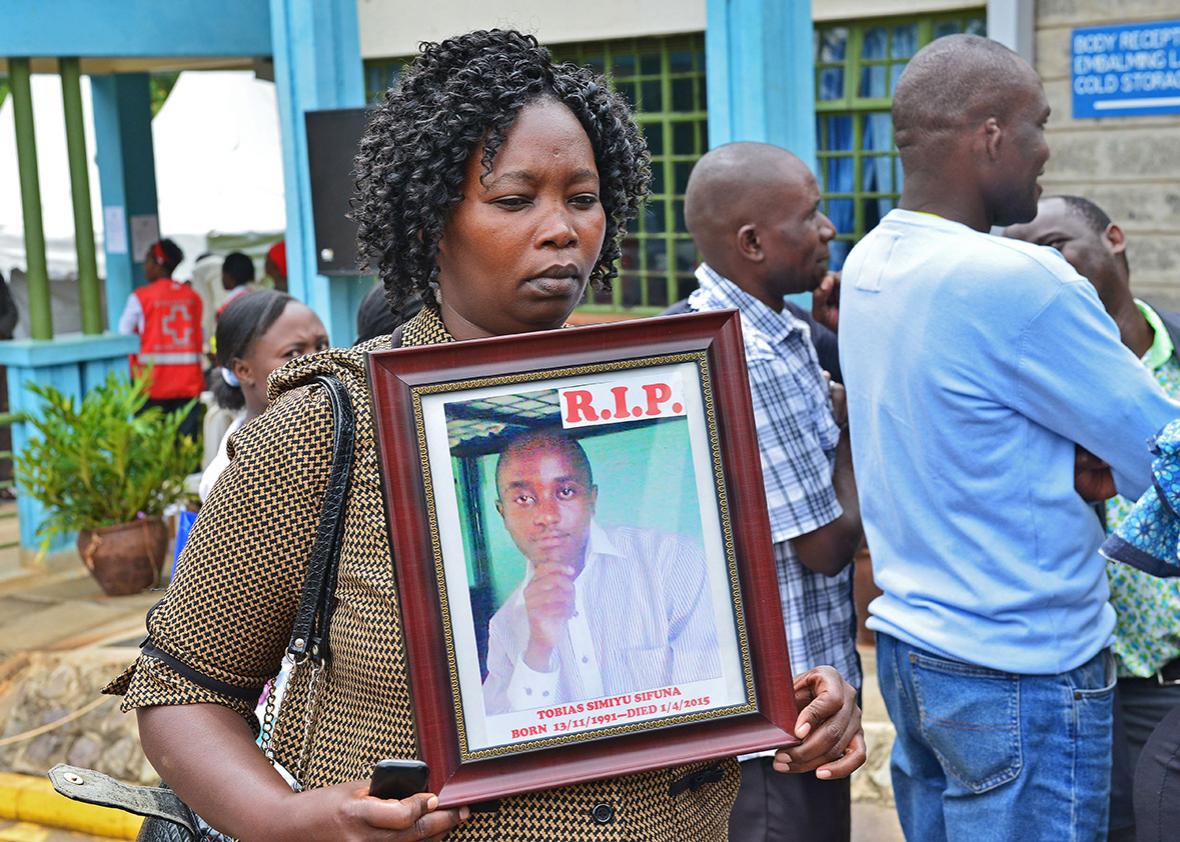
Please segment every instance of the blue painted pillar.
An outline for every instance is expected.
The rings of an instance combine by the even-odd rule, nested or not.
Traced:
[[[811,0],[707,0],[706,43],[709,147],[740,140],[768,142],[789,149],[816,170],[815,93]]]
[[[287,221],[286,239],[289,292],[306,303],[322,317],[334,345],[348,345],[355,339],[355,306],[372,279],[322,276],[317,273],[306,133],[305,113],[310,110],[357,107],[364,105],[363,70],[360,51],[356,0],[270,0],[274,71],[282,137],[286,213]],[[339,189],[352,191],[352,184],[341,184]]]
[[[143,254],[133,253],[132,221],[144,227],[154,224],[158,232],[157,200],[151,120],[149,75],[144,73],[91,76],[91,83],[97,156],[105,235],[107,325],[109,330],[115,330],[126,301],[133,289],[143,283]]]

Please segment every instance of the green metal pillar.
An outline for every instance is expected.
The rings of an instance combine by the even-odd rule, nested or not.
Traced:
[[[62,86],[67,146],[71,186],[78,271],[79,297],[83,334],[101,334],[103,330],[103,317],[99,292],[94,234],[82,104],[79,58],[59,58],[59,67]]]
[[[28,290],[30,330],[32,339],[53,339],[53,333],[37,161],[30,79],[29,58],[9,58],[8,63],[9,77],[13,106],[18,163],[19,181],[21,190]]]

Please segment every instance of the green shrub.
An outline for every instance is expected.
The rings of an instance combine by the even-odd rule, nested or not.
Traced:
[[[154,407],[141,412],[148,398],[150,373],[145,372],[131,381],[111,371],[104,383],[88,391],[79,404],[54,388],[30,383],[26,387],[43,399],[40,415],[27,421],[36,431],[15,462],[20,488],[49,508],[49,516],[37,529],[47,542],[56,535],[128,522],[143,517],[160,517],[165,507],[181,498],[184,479],[199,459],[200,447],[191,438],[178,436],[178,429],[192,404],[173,414]]]

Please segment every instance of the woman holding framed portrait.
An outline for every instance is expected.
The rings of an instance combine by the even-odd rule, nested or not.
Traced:
[[[366,779],[379,759],[417,757],[419,737],[435,727],[412,707],[399,598],[387,536],[408,513],[385,510],[366,365],[368,352],[390,347],[389,336],[350,350],[332,350],[294,361],[270,378],[271,408],[233,439],[233,457],[194,528],[178,575],[148,620],[149,642],[140,658],[108,688],[138,712],[143,749],[162,776],[193,809],[221,831],[245,840],[387,839],[522,840],[723,839],[739,775],[733,760],[690,764],[503,798],[488,810],[437,809],[438,799],[424,794],[387,802],[366,796]],[[357,156],[357,218],[362,248],[384,283],[392,305],[420,293],[426,306],[395,333],[394,343],[408,347],[560,328],[590,285],[605,285],[614,274],[622,235],[644,198],[649,178],[645,145],[624,101],[588,69],[555,64],[532,37],[491,30],[427,45],[375,111]],[[318,373],[342,379],[357,411],[355,458],[345,508],[330,637],[331,658],[321,675],[292,678],[273,738],[274,759],[295,775],[303,791],[293,792],[256,747],[253,708],[259,690],[279,669],[297,605],[331,462],[332,417],[323,387],[303,383]],[[799,743],[780,752],[780,768],[845,776],[864,761],[864,746],[853,692],[832,669],[819,668],[795,679]]]

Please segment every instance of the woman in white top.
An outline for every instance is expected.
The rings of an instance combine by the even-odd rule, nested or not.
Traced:
[[[267,405],[266,384],[270,373],[294,358],[326,349],[329,345],[327,333],[321,320],[312,310],[289,295],[272,290],[256,290],[248,293],[230,302],[219,316],[216,333],[216,360],[219,366],[212,387],[216,401],[221,407],[240,411],[220,442],[217,454],[204,471],[199,486],[199,497],[203,503],[228,463],[227,444],[231,435],[265,410]]]

